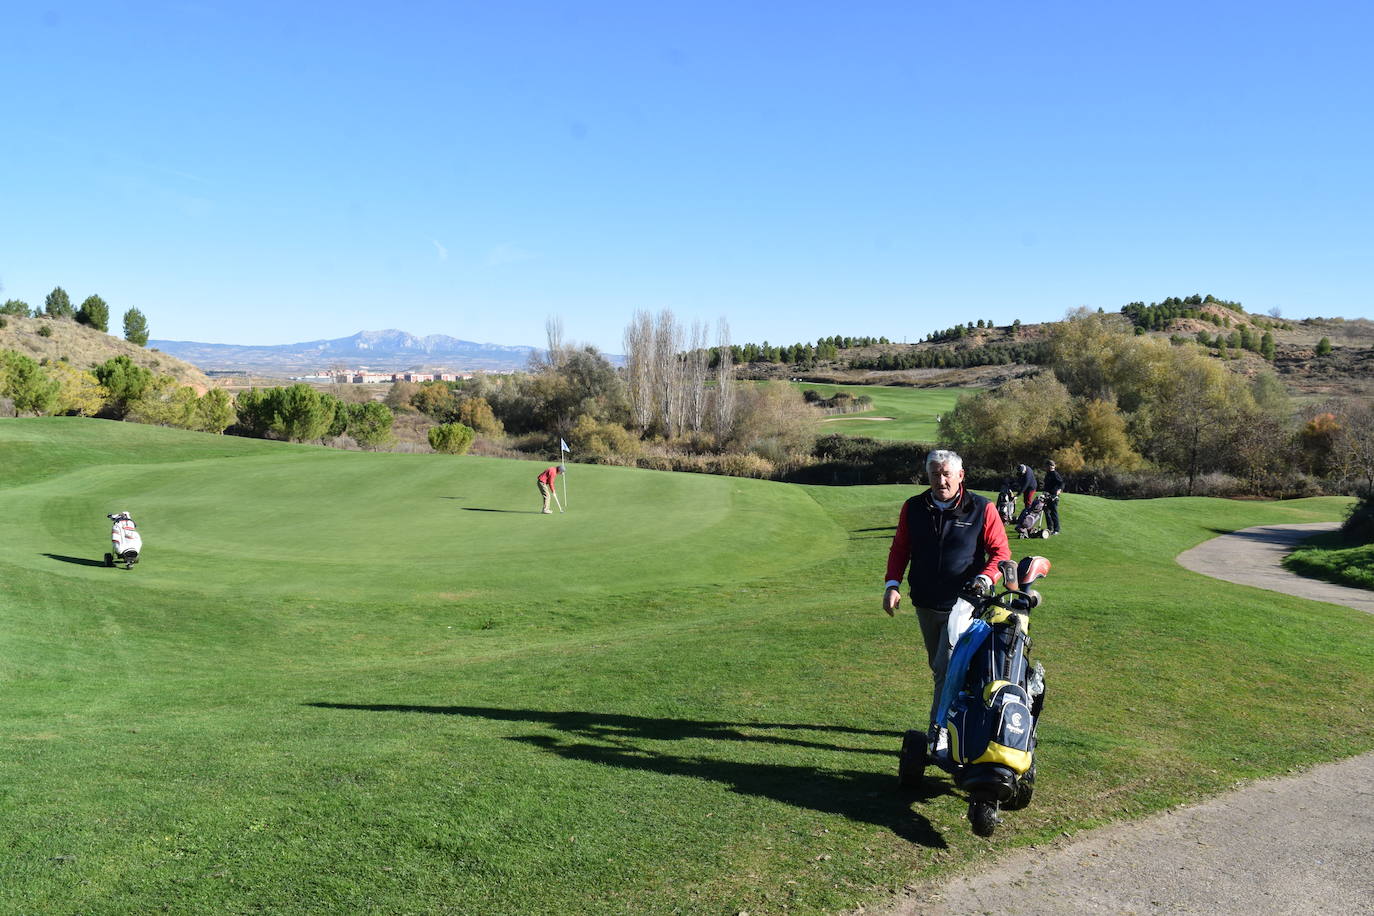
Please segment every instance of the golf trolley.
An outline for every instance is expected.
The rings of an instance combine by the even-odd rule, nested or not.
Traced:
[[[1000,517],[1005,524],[1012,524],[1015,519],[1015,495],[1009,484],[1004,484],[997,496],[996,507]]]
[[[1024,809],[1032,799],[1036,775],[1035,756],[1037,726],[1044,699],[1044,672],[1039,663],[1030,664],[1028,627],[1031,610],[1041,605],[1040,594],[1026,587],[1049,572],[1050,562],[1041,556],[1000,563],[1005,589],[1001,594],[965,594],[951,611],[947,632],[952,647],[935,725],[948,729],[948,750],[929,750],[925,731],[907,730],[899,757],[898,779],[902,788],[915,789],[922,784],[928,764],[949,772],[958,788],[969,794],[968,816],[975,834],[988,838],[1000,822],[999,811]]]
[[[1015,524],[1015,529],[1018,538],[1038,538],[1047,539],[1052,535],[1046,524],[1046,512],[1047,498],[1044,492],[1036,495],[1029,506],[1025,507],[1017,518]]]
[[[111,533],[112,551],[104,555],[105,567],[113,567],[120,562],[130,571],[138,560],[141,552],[141,537],[127,510],[119,513],[106,516],[113,522]]]

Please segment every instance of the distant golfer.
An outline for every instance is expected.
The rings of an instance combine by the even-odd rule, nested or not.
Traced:
[[[1050,459],[1047,463],[1047,473],[1045,477],[1045,487],[1048,498],[1046,504],[1046,519],[1050,532],[1056,535],[1060,533],[1060,523],[1058,511],[1059,498],[1064,486],[1063,479],[1056,469],[1056,463]]]
[[[561,464],[547,468],[537,478],[538,488],[542,498],[542,514],[551,514],[550,503],[551,498],[559,504],[560,511],[562,511],[562,506],[558,499],[555,489],[555,482],[558,475],[566,472],[566,465]]]
[[[1021,493],[1023,501],[1023,510],[1031,505],[1037,490],[1037,481],[1033,471],[1027,464],[1018,464],[1016,468],[1017,484],[1018,489]]]

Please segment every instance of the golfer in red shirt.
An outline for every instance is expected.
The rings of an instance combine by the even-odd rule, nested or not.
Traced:
[[[557,502],[558,498],[554,488],[556,479],[559,474],[567,471],[565,465],[561,464],[547,468],[537,478],[538,489],[542,497],[542,514],[552,514],[550,507],[550,498]],[[559,507],[562,512],[561,501]]]

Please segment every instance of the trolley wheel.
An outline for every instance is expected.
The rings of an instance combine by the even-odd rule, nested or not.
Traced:
[[[104,565],[109,568],[113,568],[114,564],[114,556],[110,553],[104,553]]]
[[[1036,771],[1034,762],[1028,771],[1018,780],[1018,784],[1012,798],[1005,803],[1003,807],[1008,810],[1019,810],[1028,806],[1033,798]]]
[[[898,775],[900,788],[907,789],[919,788],[923,782],[925,769],[927,762],[927,738],[924,732],[916,730],[909,730],[905,732],[899,759]]]
[[[1000,821],[997,812],[996,802],[970,801],[968,815],[974,833],[981,837],[991,837]]]

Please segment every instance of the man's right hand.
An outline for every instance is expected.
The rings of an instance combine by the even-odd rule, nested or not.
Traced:
[[[899,605],[901,598],[899,589],[896,587],[888,587],[885,592],[883,600],[883,609],[889,616],[893,616]]]

